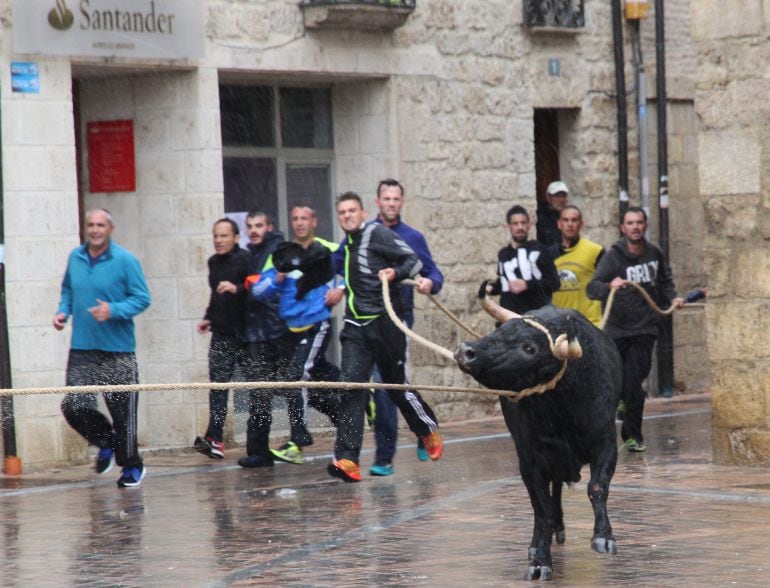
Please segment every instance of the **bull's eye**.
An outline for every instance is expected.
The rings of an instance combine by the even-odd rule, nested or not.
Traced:
[[[533,345],[529,343],[525,343],[522,347],[523,351],[528,354],[530,355],[534,355],[536,353],[536,349]]]

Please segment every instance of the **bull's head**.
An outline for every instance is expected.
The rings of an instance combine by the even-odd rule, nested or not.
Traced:
[[[530,316],[522,316],[502,308],[486,296],[486,282],[478,292],[483,306],[494,318],[504,323],[491,334],[478,340],[462,343],[455,352],[455,358],[460,368],[486,386],[492,388],[518,390],[535,387],[551,382],[564,367],[564,362],[582,357],[582,349],[573,334],[570,317],[554,309],[540,311]]]
[[[533,322],[525,316],[520,315],[500,306],[490,298],[487,293],[488,281],[483,281],[480,287],[478,295],[482,306],[485,310],[489,314],[499,322],[504,323],[513,319],[521,319],[526,321],[530,321],[531,325],[542,330],[549,339],[552,352],[559,359],[579,359],[582,355],[582,350],[579,343],[572,335],[565,332],[558,335],[554,341],[552,341],[550,331],[541,323],[537,322]]]

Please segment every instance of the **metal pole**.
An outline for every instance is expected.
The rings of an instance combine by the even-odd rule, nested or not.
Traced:
[[[657,113],[659,191],[659,243],[666,262],[669,263],[669,214],[667,135],[667,96],[665,60],[665,25],[663,0],[655,0],[656,75]],[[665,316],[660,324],[657,346],[658,380],[660,395],[664,397],[671,397],[673,393],[674,366],[673,357],[673,329],[671,316]]]
[[[2,172],[2,140],[0,136],[0,386],[4,388],[11,388],[12,384],[6,299],[5,270],[4,211],[4,190]],[[5,460],[3,469],[7,473],[20,473],[20,464],[17,457],[14,404],[13,397],[0,397],[0,413],[2,417],[2,434]],[[11,460],[16,462],[14,466],[9,465]],[[18,472],[15,466],[18,465]]]
[[[628,175],[628,143],[627,136],[628,130],[624,60],[623,35],[622,0],[612,0],[612,19],[616,96],[618,168],[618,184],[619,220],[628,207],[629,196],[628,191],[629,184]]]
[[[640,20],[635,20],[632,24],[635,52],[635,61],[637,72],[637,94],[638,116],[638,132],[640,171],[640,193],[641,205],[649,219],[650,214],[649,197],[649,181],[648,132],[648,113],[646,93],[646,78],[641,45]]]

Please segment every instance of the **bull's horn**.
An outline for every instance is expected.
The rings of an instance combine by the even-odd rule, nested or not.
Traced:
[[[552,352],[555,357],[560,360],[566,360],[569,356],[569,343],[568,338],[566,334],[560,334],[553,343]]]
[[[485,280],[481,285],[479,292],[479,297],[482,308],[495,319],[501,323],[503,323],[515,318],[520,318],[522,316],[502,307],[492,300],[488,295],[486,289],[489,282]]]
[[[581,358],[583,353],[582,351],[582,347],[579,342],[575,337],[573,340],[569,342],[568,348],[569,348],[568,354],[568,358],[572,360],[579,359]]]
[[[578,340],[576,338],[569,342],[567,334],[560,334],[554,342],[552,351],[554,356],[558,359],[563,360],[567,359],[571,360],[575,360],[582,357],[582,348]]]

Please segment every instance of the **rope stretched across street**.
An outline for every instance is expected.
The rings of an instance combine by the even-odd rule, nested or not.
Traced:
[[[0,397],[68,393],[98,393],[139,392],[181,390],[239,390],[315,388],[316,389],[372,389],[372,382],[315,382],[305,381],[283,382],[264,381],[262,382],[229,382],[163,383],[120,385],[76,386],[9,388],[0,388]],[[565,360],[561,369],[549,382],[519,391],[503,390],[478,387],[465,387],[413,384],[377,384],[378,388],[398,390],[411,390],[417,388],[426,392],[465,393],[500,396],[504,396],[516,402],[525,397],[553,389],[566,370],[567,363]],[[413,332],[398,318],[392,306],[387,280],[383,280],[383,295],[386,309],[390,318],[407,336],[445,358],[454,361],[454,353],[436,344]],[[432,302],[460,327],[476,338],[482,337],[463,323],[431,295],[428,295]],[[668,310],[661,310],[642,287],[632,282],[627,283],[638,289],[655,312],[661,315],[671,314],[676,308],[672,305]],[[611,288],[600,327],[603,328],[610,311],[617,288]],[[406,285],[416,285],[412,280],[403,280]]]

